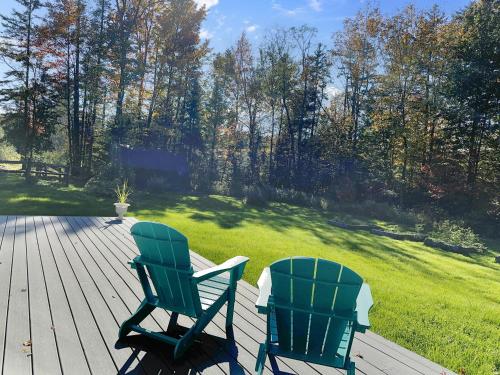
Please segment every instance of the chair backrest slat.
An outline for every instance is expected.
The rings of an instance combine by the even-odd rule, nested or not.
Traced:
[[[283,261],[281,262],[277,262],[271,265],[272,291],[273,296],[276,302],[282,305],[288,305],[292,303],[292,297],[291,278],[288,276],[292,274],[291,261]],[[284,350],[290,351],[292,346],[291,343],[292,312],[290,310],[283,308],[276,308],[276,320],[280,347]]]
[[[346,353],[349,344],[350,336],[354,334],[353,329],[353,325],[355,317],[354,310],[356,306],[356,300],[363,281],[361,277],[347,267],[341,266],[337,278],[338,285],[336,285],[331,310],[333,314],[341,316],[352,316],[352,320],[339,319],[334,317],[330,318],[324,345],[322,349],[322,356],[333,356],[339,353]],[[319,267],[317,268],[321,270],[320,274],[325,275],[331,272],[331,262],[323,261]]]
[[[319,357],[332,356],[345,354],[352,333],[352,327],[355,316],[354,310],[357,296],[363,282],[361,277],[349,269],[337,263],[320,259],[300,257],[294,257],[275,262],[270,266],[272,282],[272,296],[277,306],[275,308],[279,345],[282,350],[293,352],[297,354]]]
[[[342,266],[339,264],[331,262],[325,264],[323,259],[317,260],[316,279],[322,281],[321,283],[316,283],[314,292],[313,307],[316,310],[323,312],[330,312],[332,307],[336,291],[336,288],[328,284],[328,282],[336,283]],[[309,341],[308,353],[318,356],[322,354],[326,336],[329,326],[330,318],[328,317],[317,315],[311,317],[311,334]]]
[[[292,271],[292,276],[298,276],[298,278],[292,278],[292,305],[301,308],[310,309],[313,292],[313,282],[315,267],[315,263],[314,259],[308,258],[294,258],[291,263]],[[309,334],[310,313],[296,311],[292,311],[292,331],[293,335],[292,340],[292,351],[298,352],[302,353],[306,351]]]
[[[131,228],[131,232],[141,253],[141,259],[152,264],[145,265],[147,269],[159,300],[159,306],[190,316],[195,316],[201,309],[198,292],[191,284],[192,269],[191,265],[187,238],[179,232],[163,224],[150,222],[138,222]]]

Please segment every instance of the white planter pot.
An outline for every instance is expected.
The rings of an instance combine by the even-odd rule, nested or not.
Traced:
[[[130,204],[126,203],[114,203],[116,213],[118,217],[118,219],[123,220],[124,216],[125,215]]]

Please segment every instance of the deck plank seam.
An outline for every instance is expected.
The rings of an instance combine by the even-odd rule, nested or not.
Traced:
[[[12,245],[12,254],[10,264],[9,286],[7,295],[8,297],[6,309],[6,313],[5,326],[3,342],[2,364],[1,373],[3,375],[5,366],[6,347],[7,343],[8,325],[9,317],[10,303],[10,299],[12,280],[12,275],[14,255],[15,240],[16,236],[15,237],[16,231],[17,217],[15,217],[14,228],[13,238]]]
[[[43,247],[38,247],[41,255],[42,249],[46,249],[46,256],[40,255],[43,267],[45,271],[47,287],[47,292],[49,301],[54,308],[53,312],[54,318],[54,332],[58,338],[61,333],[61,341],[65,336],[58,328],[58,319],[68,319],[67,323],[65,326],[66,330],[70,329],[73,338],[76,338],[76,350],[81,356],[80,360],[86,364],[86,369],[90,372],[89,366],[85,354],[76,324],[73,318],[70,305],[63,288],[60,276],[58,272],[57,265],[54,261],[52,254],[52,245],[49,239],[42,216],[33,216],[33,220],[37,229],[38,242],[42,242]],[[65,373],[64,352],[69,349],[60,345],[59,349],[61,353],[60,359],[61,361],[61,371]],[[66,315],[64,318],[61,314]]]
[[[44,282],[44,288],[46,293],[47,303],[49,308],[50,320],[53,328],[55,325],[51,304],[46,278],[45,271],[42,259],[42,255],[40,249],[40,244],[38,236],[38,232],[34,218],[30,217],[33,222],[33,226],[37,243],[37,252],[39,256],[40,264],[43,278]],[[63,374],[63,369],[60,351],[59,349],[58,338],[55,329],[52,329],[53,334],[55,342],[56,350],[61,371]]]
[[[59,216],[57,219],[61,225],[61,227],[68,238],[68,241],[71,243],[75,253],[85,269],[93,283],[110,314],[117,325],[119,325],[118,321],[114,315],[108,303],[104,297],[94,278],[88,268],[86,264],[81,257],[79,252],[74,245],[63,224]],[[89,304],[89,309],[91,313],[97,327],[99,327],[99,331],[106,347],[118,371],[118,365],[106,342],[104,335],[101,330],[99,325],[90,305]],[[81,287],[81,285],[80,281],[73,270],[76,279]],[[73,269],[73,265],[67,257],[69,264]],[[85,293],[82,287],[82,294],[87,298]]]
[[[437,363],[432,362],[426,358],[414,352],[412,352],[408,349],[398,345],[392,342],[389,343],[393,344],[392,348],[387,342],[385,342],[389,340],[372,332],[369,332],[369,338],[382,347],[379,350],[386,354],[391,351],[393,351],[397,353],[404,358],[424,367],[428,370],[435,372],[437,371],[440,372],[445,368]],[[389,350],[382,350],[384,347]]]
[[[32,320],[31,307],[29,275],[28,251],[28,247],[26,231],[27,230],[26,221],[26,215],[24,218],[24,236],[25,258],[26,280],[26,289],[28,305],[28,325],[29,329],[30,351],[31,353],[29,354],[30,358],[32,373],[34,375],[34,365],[32,345],[33,336],[32,331]]]
[[[65,286],[60,272],[59,265],[56,260],[52,245],[50,241],[50,237],[47,231],[46,217],[42,217],[41,221],[43,225],[46,235],[50,250],[54,263],[56,269],[58,274],[59,280],[63,290],[73,323],[84,357],[88,367],[89,372],[92,374],[92,370],[90,364],[87,351],[84,346],[81,336],[80,331],[76,322],[72,306],[68,297],[67,291]]]
[[[53,220],[57,219],[59,221],[57,217],[48,217],[54,229],[58,235],[57,237],[61,246],[63,253],[70,268],[74,278],[76,281],[81,293],[83,296],[86,305],[94,323],[101,338],[102,342],[106,349],[108,353],[110,358],[118,372],[119,367],[113,355],[107,345],[105,337],[97,320],[94,312],[88,299],[88,297],[81,284],[80,280],[76,274],[73,263],[69,259],[66,247],[62,244],[61,239],[58,234],[60,234],[56,228]],[[78,253],[72,242],[68,236],[68,240],[71,244],[75,253]],[[64,227],[61,226],[64,232],[67,237]]]

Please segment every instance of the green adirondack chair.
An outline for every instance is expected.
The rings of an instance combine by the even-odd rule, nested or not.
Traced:
[[[195,338],[213,318],[227,300],[228,304],[226,318],[226,329],[232,326],[233,315],[237,282],[242,277],[248,258],[241,256],[234,257],[220,265],[195,273],[191,264],[187,238],[178,231],[163,224],[150,222],[139,222],[132,226],[131,233],[140,251],[141,255],[129,262],[137,272],[145,295],[144,299],[135,313],[121,325],[119,332],[119,338],[124,338],[129,332],[134,331],[170,344],[175,345],[174,354],[174,359],[179,358],[185,351]],[[139,325],[155,308],[161,308],[172,311],[168,327],[167,333],[176,326],[179,313],[196,319],[195,323],[180,339],[145,329]],[[229,272],[230,278],[219,276],[225,272]]]
[[[355,331],[363,332],[369,327],[368,312],[373,303],[369,286],[365,284],[360,276],[348,268],[337,263],[321,259],[302,257],[294,257],[277,261],[264,270],[258,281],[259,295],[256,305],[259,313],[267,315],[267,334],[266,341],[260,345],[255,371],[262,374],[267,355],[280,356],[347,370],[347,374],[351,375],[355,374],[355,365],[349,356]]]

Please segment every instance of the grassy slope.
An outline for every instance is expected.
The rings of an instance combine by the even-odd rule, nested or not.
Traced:
[[[251,257],[245,276],[249,282],[255,283],[262,268],[278,258],[295,255],[307,255],[326,258],[343,263],[361,274],[371,286],[375,304],[370,316],[374,331],[455,371],[465,369],[467,374],[493,374],[500,370],[500,266],[493,263],[491,255],[468,258],[435,250],[417,243],[398,241],[361,232],[350,232],[329,226],[326,222],[328,215],[317,211],[283,204],[274,204],[265,209],[247,208],[238,200],[220,196],[199,197],[165,194],[154,197],[145,195],[135,197],[132,214],[141,219],[159,221],[170,224],[186,234],[193,249],[217,263],[238,254]],[[97,199],[76,188],[60,188],[56,190],[47,186],[27,187],[18,183],[16,179],[0,176],[0,214],[113,215],[111,200]]]

